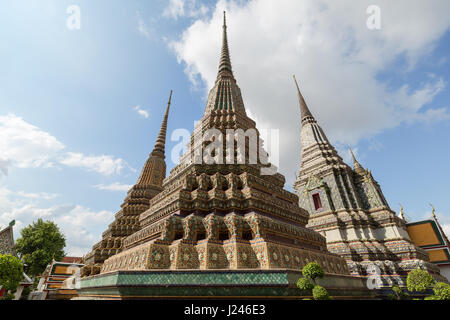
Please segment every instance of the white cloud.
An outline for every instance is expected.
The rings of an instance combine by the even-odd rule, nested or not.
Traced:
[[[395,127],[402,123],[427,122],[449,118],[448,110],[443,107],[434,109],[423,110],[445,86],[445,82],[438,74],[435,78],[425,77],[422,84],[413,86],[407,83],[393,88],[379,79],[378,75],[390,68],[405,56],[406,60],[405,74],[414,69],[415,64],[431,50],[449,27],[450,1],[375,1],[381,7],[382,21],[382,30],[371,31],[366,27],[368,1],[286,1],[257,0],[246,2],[221,0],[217,4],[211,19],[199,19],[183,32],[180,39],[169,44],[176,54],[179,62],[185,64],[185,71],[195,87],[204,82],[208,90],[213,86],[217,73],[221,41],[222,11],[227,10],[229,44],[234,72],[242,91],[247,110],[257,117],[258,127],[280,128],[280,171],[286,175],[289,186],[299,166],[300,146],[299,142],[300,118],[296,93],[291,74],[296,74],[303,93],[311,110],[331,140],[335,143],[355,145],[360,139],[371,138],[385,129]]]
[[[15,193],[0,185],[0,226],[6,226],[11,220],[17,220],[14,229],[14,234],[16,238],[20,237],[20,231],[25,227],[40,218],[55,222],[66,237],[66,254],[80,256],[85,254],[91,250],[93,244],[100,240],[101,234],[106,228],[109,223],[113,221],[113,213],[105,210],[99,211],[94,211],[79,205],[56,205],[49,207],[39,207],[34,201],[33,197],[28,197],[17,199],[13,196],[21,193]]]
[[[0,116],[0,174],[7,175],[9,167],[26,168],[48,168],[53,167],[57,164],[61,164],[72,167],[79,167],[105,175],[120,174],[123,168],[126,167],[134,171],[123,159],[117,158],[110,155],[92,156],[87,156],[81,153],[64,152],[65,146],[52,135],[29,123],[14,114],[9,114],[5,116]]]
[[[142,108],[139,104],[138,106],[134,107],[133,109],[141,116],[145,118],[149,118],[149,112],[147,110],[143,109]]]
[[[21,118],[11,114],[4,116],[0,116],[0,169],[6,175],[9,164],[21,168],[51,167],[53,159],[65,146],[51,135],[28,123]]]
[[[101,239],[101,234],[114,219],[113,213],[105,210],[99,211],[94,211],[79,205],[62,207],[62,210],[55,216],[51,215],[52,220],[59,226],[66,237],[66,250],[69,255],[83,255],[89,252],[94,244]],[[55,206],[54,210],[57,211],[59,208]]]
[[[413,115],[413,116],[410,121],[415,122],[421,122],[426,124],[430,124],[434,123],[438,121],[443,121],[448,120],[450,119],[450,115],[448,112],[448,108],[440,108],[436,109],[429,109],[422,113]]]
[[[16,194],[19,196],[31,199],[36,199],[51,200],[56,198],[60,196],[59,194],[55,194],[42,192],[38,193],[28,193],[21,191],[17,192]]]
[[[191,18],[202,17],[206,15],[209,11],[207,7],[199,1],[195,0],[170,0],[168,5],[163,12],[163,16],[170,18],[177,19],[180,17],[184,17],[186,16]]]
[[[441,224],[441,225],[443,229],[445,234],[446,234],[447,238],[449,238],[450,232],[450,223],[446,223],[448,224]]]
[[[149,39],[151,38],[151,34],[150,29],[145,22],[142,17],[139,11],[137,12],[138,20],[138,30],[140,34]]]
[[[111,191],[127,191],[131,189],[132,185],[121,184],[117,182],[107,185],[101,184],[94,186],[96,188],[100,190]]]
[[[445,88],[445,81],[440,77],[438,80],[432,83],[431,82],[427,83],[421,88],[414,91],[410,90],[409,85],[405,84],[389,98],[393,99],[389,102],[393,111],[400,117],[401,117],[407,122],[413,122],[422,121],[429,122],[435,120],[439,120],[443,117],[448,117],[449,115],[445,108],[437,109],[430,109],[424,112],[420,112],[422,107],[432,102],[433,98]]]
[[[170,0],[168,5],[165,9],[163,13],[163,16],[170,17],[176,19],[180,16],[184,16],[184,0]]]
[[[368,145],[369,150],[379,151],[383,149],[383,144],[379,141],[373,138],[369,139],[369,147]]]
[[[125,161],[121,159],[116,159],[112,156],[108,155],[94,156],[88,156],[78,153],[68,152],[64,157],[60,159],[60,162],[65,165],[71,167],[78,167],[103,174],[104,175],[120,174],[124,167],[129,167]]]

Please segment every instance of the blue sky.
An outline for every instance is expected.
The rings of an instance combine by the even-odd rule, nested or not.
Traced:
[[[68,254],[84,254],[99,238],[119,208],[129,186],[134,184],[156,138],[170,90],[175,90],[169,122],[167,162],[168,171],[174,166],[169,151],[179,142],[170,140],[170,135],[177,127],[192,130],[194,121],[201,118],[205,104],[205,97],[214,80],[218,64],[221,33],[221,11],[228,10],[230,48],[233,66],[248,112],[261,128],[280,128],[280,170],[287,178],[286,188],[292,190],[294,172],[298,171],[300,154],[299,135],[300,125],[295,88],[291,79],[296,74],[311,110],[344,159],[351,160],[344,146],[350,144],[355,150],[362,165],[369,168],[380,184],[389,203],[394,210],[402,203],[410,220],[424,219],[430,215],[429,201],[437,207],[439,217],[449,233],[450,219],[449,182],[450,92],[448,85],[450,74],[450,8],[446,1],[429,1],[426,8],[421,1],[400,1],[394,5],[386,1],[360,1],[357,6],[350,1],[280,1],[276,6],[268,0],[240,1],[205,1],[185,0],[158,1],[6,0],[0,7],[0,226],[17,219],[15,233],[39,217],[56,221],[68,238]],[[381,6],[381,30],[368,30],[366,9],[369,4]],[[69,5],[80,6],[81,29],[69,30],[66,26]]]

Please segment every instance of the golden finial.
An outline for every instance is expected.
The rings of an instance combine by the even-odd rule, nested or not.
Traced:
[[[434,219],[436,219],[435,208],[430,202],[430,206],[432,207],[432,215]]]
[[[403,206],[400,204],[399,203],[400,207],[400,215],[403,220],[405,220]]]

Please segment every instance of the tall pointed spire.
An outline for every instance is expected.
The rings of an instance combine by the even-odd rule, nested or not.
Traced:
[[[299,88],[295,75],[293,77],[297,88],[299,103],[300,104],[301,118],[302,120],[307,117],[313,117],[309,109]]]
[[[128,192],[121,206],[121,210],[115,215],[115,220],[102,235],[102,241],[93,246],[93,250],[86,256],[86,260],[95,263],[99,262],[102,263],[106,259],[117,253],[119,247],[122,248],[123,240],[128,236],[140,229],[140,224],[139,220],[140,214],[150,208],[150,200],[162,191],[163,182],[166,176],[165,149],[165,145],[168,117],[171,103],[172,93],[171,89],[165,113],[157,139],[153,150],[150,154],[143,167],[136,183]],[[104,247],[106,241],[108,247]],[[116,230],[120,230],[119,234]]]
[[[146,162],[141,172],[140,176],[136,185],[139,186],[151,186],[161,188],[163,180],[166,174],[165,151],[165,146],[167,126],[168,118],[171,102],[172,94],[172,90],[171,90],[164,117],[161,126],[154,148]]]
[[[212,112],[227,113],[239,113],[246,116],[246,114],[241,92],[233,75],[228,44],[226,14],[224,10],[223,25],[223,34],[222,45],[217,78],[214,87],[210,90],[205,111],[205,115]],[[218,119],[214,119],[212,123],[214,123],[216,127],[221,126],[225,127],[230,124],[231,118],[229,119],[219,117]]]
[[[231,63],[228,45],[227,34],[226,16],[226,12],[224,10],[223,23],[223,28],[222,47],[221,54],[218,73],[218,77],[223,74],[227,74],[233,76]]]
[[[321,153],[322,156],[328,157],[327,161],[336,162],[336,163],[342,160],[337,154],[337,153],[333,146],[329,143],[328,139],[322,129],[318,124],[316,120],[310,111],[301,92],[297,80],[294,74],[293,77],[297,90],[299,102],[301,117],[301,136],[302,156],[307,148],[312,147],[316,145],[320,145],[325,146],[330,149],[330,153]],[[304,164],[304,161],[302,161],[302,169]]]
[[[348,146],[349,149],[353,159],[354,165],[354,169],[358,174],[362,174],[367,172],[366,171],[362,166],[357,160],[351,148]]]
[[[168,117],[169,112],[171,103],[172,93],[172,89],[170,92],[169,100],[167,104],[166,110],[161,126],[155,145],[153,150],[152,153],[157,152],[162,153],[164,157],[165,151],[165,144],[167,127]]]

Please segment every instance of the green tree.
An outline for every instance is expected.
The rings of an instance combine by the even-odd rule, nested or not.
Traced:
[[[446,283],[441,282],[437,282],[434,286],[433,289],[434,293],[433,300],[450,300],[450,285]]]
[[[33,276],[38,276],[44,271],[46,267],[53,259],[60,260],[65,256],[64,250],[65,244],[65,238],[56,224],[50,221],[44,221],[41,219],[38,220],[21,231],[21,237],[16,242],[16,249],[23,262],[29,266],[28,273]]]
[[[408,291],[413,292],[417,292],[422,293],[424,292],[432,286],[435,282],[435,281],[431,275],[426,271],[419,269],[414,269],[408,273],[407,280],[407,285]]]
[[[331,298],[328,292],[324,287],[317,285],[313,288],[312,292],[314,300],[330,300]]]
[[[4,255],[0,254],[0,285],[6,291],[3,299],[12,299],[13,295],[12,295],[16,290],[20,282],[23,278],[23,266],[21,262],[18,258],[11,255]]]
[[[297,282],[297,286],[299,289],[312,292],[312,294],[315,300],[326,300],[331,299],[327,290],[324,288],[316,284],[316,279],[324,277],[324,272],[321,266],[316,262],[311,262],[306,265],[302,270],[303,277],[299,278]],[[304,300],[309,300],[308,298]]]
[[[315,285],[315,281],[317,278],[321,278],[324,276],[324,272],[322,268],[319,263],[315,262],[310,262],[312,263],[308,263],[302,270],[302,273],[305,278],[309,278]]]
[[[302,277],[300,278],[299,278],[297,283],[297,287],[302,290],[311,291],[314,287],[314,285],[308,278]]]

